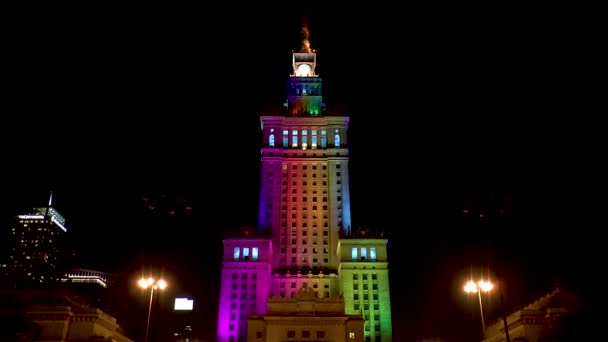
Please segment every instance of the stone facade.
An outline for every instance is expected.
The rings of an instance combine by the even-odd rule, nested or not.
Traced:
[[[99,309],[77,303],[68,296],[58,295],[42,291],[2,293],[0,295],[5,299],[9,299],[2,302],[13,304],[0,307],[0,312],[10,313],[14,316],[28,322],[29,327],[27,333],[33,341],[56,342],[70,342],[89,341],[93,339],[98,342],[132,342],[132,340],[125,336],[115,318]]]
[[[251,342],[274,341],[295,341],[354,342],[364,342],[364,320],[362,315],[344,315],[344,301],[340,298],[318,298],[312,288],[301,288],[295,298],[272,298],[268,300],[268,313],[264,315],[251,315],[248,321],[248,336],[247,341]]]
[[[578,302],[576,296],[572,293],[558,288],[550,293],[542,297],[520,310],[511,314],[507,318],[507,324],[509,331],[509,337],[511,342],[541,342],[551,340],[551,336],[557,331],[561,320],[564,316],[578,308]],[[501,342],[506,341],[506,337],[503,319],[487,327],[487,341],[492,342]]]

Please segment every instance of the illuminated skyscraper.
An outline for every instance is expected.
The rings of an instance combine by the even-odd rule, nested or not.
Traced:
[[[316,73],[316,51],[310,48],[308,29],[304,26],[301,50],[292,53],[293,73],[287,81],[287,99],[284,112],[261,116],[262,138],[258,230],[245,229],[240,236],[227,236],[224,241],[218,325],[218,342],[295,340],[350,341],[392,341],[392,333],[386,240],[374,232],[351,228],[349,176],[349,151],[347,137],[349,117],[327,112],[322,97],[322,80]]]
[[[62,239],[66,231],[65,220],[61,214],[52,207],[52,194],[48,206],[41,208],[34,208],[31,213],[18,215],[8,233],[8,247],[5,259],[0,265],[3,277],[2,285],[21,288],[26,287],[33,287],[55,283],[60,279],[63,271],[60,266],[62,259]]]

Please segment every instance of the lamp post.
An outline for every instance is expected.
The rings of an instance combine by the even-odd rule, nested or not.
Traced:
[[[144,289],[150,288],[151,289],[150,293],[149,308],[148,312],[147,321],[146,333],[145,342],[148,342],[148,337],[150,322],[151,313],[154,290],[157,289],[164,290],[167,286],[166,280],[160,279],[155,279],[151,277],[144,279],[146,278],[141,278],[138,283],[139,286]]]
[[[480,309],[481,318],[484,340],[484,342],[486,341],[486,328],[484,319],[484,315],[481,294],[481,292],[488,292],[492,290],[494,286],[491,282],[481,280],[476,283],[472,281],[467,282],[464,287],[464,291],[468,293],[472,293],[476,292],[478,294]]]

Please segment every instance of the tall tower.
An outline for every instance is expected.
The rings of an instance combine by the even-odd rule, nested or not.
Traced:
[[[386,240],[372,234],[354,236],[351,227],[351,216],[349,178],[349,153],[347,137],[349,117],[327,112],[322,96],[322,78],[316,73],[317,53],[310,46],[308,27],[303,25],[301,49],[292,52],[292,72],[287,81],[287,99],[282,112],[260,116],[262,132],[260,186],[257,235],[261,238],[233,237],[224,239],[224,253],[218,329],[218,342],[289,340],[295,338],[353,342],[374,341],[388,342],[392,340]],[[236,273],[256,273],[255,297],[238,289],[252,288],[249,282],[239,282],[251,276]],[[257,303],[230,301],[235,298],[260,298],[264,300]],[[247,254],[247,262],[243,261],[244,250]],[[254,247],[256,251],[255,261],[252,252]]]
[[[59,280],[62,275],[61,263],[62,255],[61,243],[66,230],[64,217],[52,207],[52,193],[47,207],[34,208],[31,213],[19,215],[15,218],[14,222],[8,234],[9,247],[7,260],[0,265],[4,280],[8,286],[16,286],[20,288],[33,287],[55,283]]]

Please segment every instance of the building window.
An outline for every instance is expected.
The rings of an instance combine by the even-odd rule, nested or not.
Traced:
[[[287,337],[290,338],[294,338],[295,336],[295,331],[288,331],[287,333]]]
[[[373,262],[374,261],[377,259],[376,251],[376,248],[375,247],[371,247],[370,250],[370,258]]]
[[[253,260],[257,260],[258,258],[258,249],[257,247],[253,247],[252,250],[252,258]]]
[[[261,331],[257,331],[256,334],[256,338],[262,338],[262,333]]]
[[[324,338],[325,336],[325,332],[323,331],[317,331],[317,338]]]
[[[248,260],[249,258],[249,248],[243,248],[243,256],[244,260]]]
[[[367,248],[361,248],[361,260],[364,261],[366,260],[367,256]]]
[[[355,339],[355,332],[349,332],[349,339]]]
[[[352,260],[357,260],[357,258],[358,252],[356,247],[352,247],[351,250],[351,256]]]
[[[305,330],[303,331],[302,332],[302,337],[305,338],[309,338],[310,336],[310,331]]]
[[[311,143],[311,147],[312,149],[316,149],[317,147],[317,131],[315,130],[310,131],[312,132]]]
[[[275,145],[275,138],[274,134],[270,134],[269,139],[269,145],[270,147],[274,147]]]
[[[307,130],[302,130],[302,149],[306,149],[307,147]]]
[[[322,137],[321,138],[321,148],[326,148],[327,143],[326,130],[322,130],[321,133]]]
[[[297,130],[293,130],[292,133],[292,148],[297,148],[298,144],[298,132]]]
[[[288,130],[283,130],[283,139],[282,143],[284,148],[287,148],[288,146],[288,138],[289,138],[288,134]]]
[[[234,260],[238,260],[240,256],[240,249],[239,247],[235,247],[234,250],[234,255],[233,253]]]
[[[340,136],[339,134],[335,134],[334,139],[334,144],[336,148],[339,148],[340,146]]]

